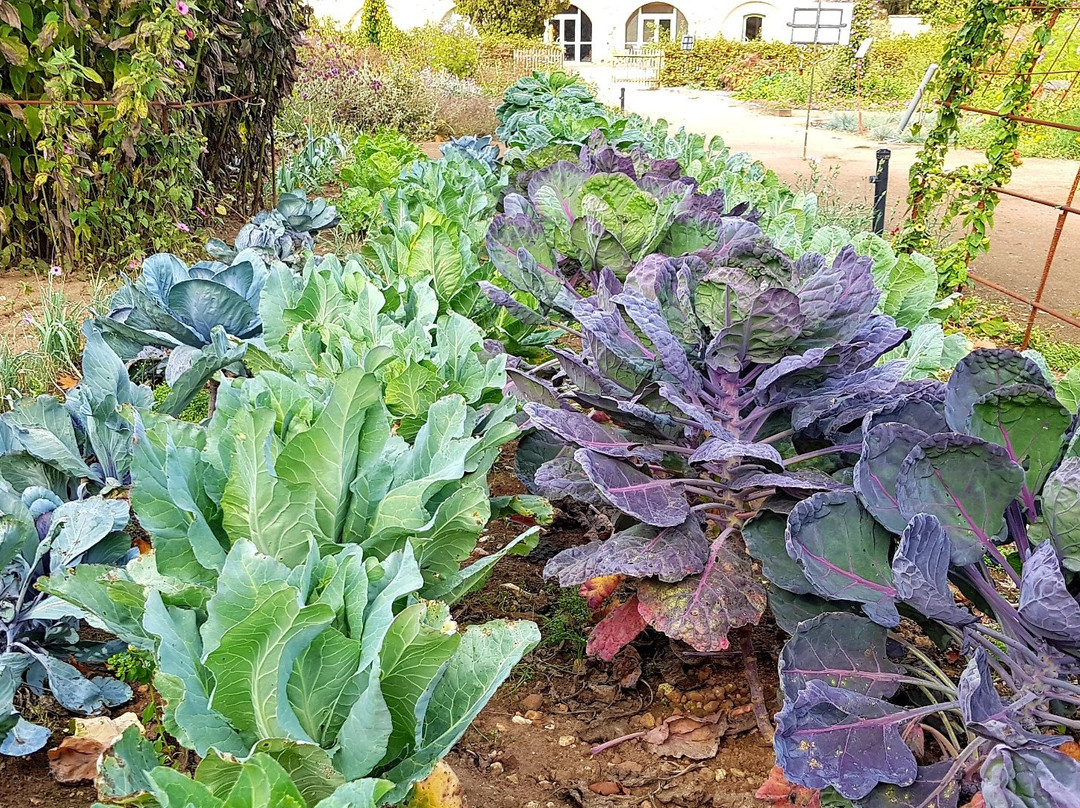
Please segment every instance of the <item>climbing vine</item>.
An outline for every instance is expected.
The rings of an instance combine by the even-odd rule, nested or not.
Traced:
[[[1024,115],[1032,100],[1032,72],[1050,38],[1060,10],[1068,5],[1067,0],[1048,0],[1027,41],[1027,46],[1012,66],[1010,77],[1004,85],[996,111],[1001,115],[997,138],[985,149],[986,163],[946,170],[945,158],[958,139],[962,109],[978,88],[983,67],[1008,50],[1003,28],[1011,21],[1010,7],[1002,0],[975,0],[968,7],[965,19],[943,57],[936,82],[938,105],[938,117],[910,171],[909,216],[897,238],[899,249],[935,254],[942,287],[953,288],[966,282],[969,263],[988,250],[998,196],[992,188],[1006,186],[1019,159],[1020,122],[1007,117]],[[940,243],[955,229],[959,238],[944,244]]]

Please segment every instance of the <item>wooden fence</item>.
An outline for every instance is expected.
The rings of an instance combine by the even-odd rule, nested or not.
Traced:
[[[657,52],[632,53],[616,54],[613,57],[614,66],[613,81],[614,86],[639,86],[649,89],[659,89],[664,58],[663,53]]]
[[[539,70],[561,69],[563,67],[565,54],[562,47],[557,45],[548,47],[523,49],[514,49],[513,57],[516,68],[528,72]]]

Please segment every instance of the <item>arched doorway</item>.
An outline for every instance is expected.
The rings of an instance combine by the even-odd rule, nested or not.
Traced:
[[[649,3],[642,6],[630,15],[626,23],[625,42],[627,50],[634,50],[644,46],[678,39],[688,31],[687,18],[674,5],[667,3]]]
[[[565,11],[550,19],[548,25],[553,42],[564,46],[566,62],[591,62],[593,57],[593,24],[588,15],[577,7],[572,5]]]

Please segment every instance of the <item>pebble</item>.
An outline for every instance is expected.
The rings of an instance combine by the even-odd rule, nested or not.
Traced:
[[[709,714],[713,714],[718,710],[720,705],[719,701],[714,699],[709,701],[704,704],[702,709],[704,713]]]
[[[644,768],[642,764],[634,761],[626,761],[613,766],[616,770],[623,774],[641,774]]]
[[[510,774],[506,775],[506,779],[509,783],[514,784],[518,784],[518,776],[515,772]]]
[[[730,771],[731,775],[735,777],[744,778],[747,776],[746,772],[740,769],[736,768],[732,768]]]
[[[543,717],[542,713],[541,713],[536,710],[529,710],[524,714],[526,718],[532,721],[536,721],[542,719]]]
[[[575,736],[571,735],[563,735],[558,740],[558,745],[561,747],[568,747],[573,746],[576,741]]]
[[[532,725],[533,722],[530,719],[520,715],[516,715],[511,718],[512,723],[520,725]]]
[[[534,693],[523,698],[520,704],[521,709],[527,712],[539,710],[543,705],[544,700],[542,694]]]
[[[497,732],[506,732],[508,728],[500,722],[495,723],[495,728]]]
[[[491,773],[495,775],[501,775],[504,771],[504,765],[500,762],[497,761],[491,764],[490,769]]]
[[[565,714],[569,712],[569,708],[568,705],[559,703],[561,704],[556,704],[554,708],[554,712],[562,714]]]
[[[723,768],[718,768],[715,774],[715,780],[718,782],[726,778],[727,776],[727,771]]]

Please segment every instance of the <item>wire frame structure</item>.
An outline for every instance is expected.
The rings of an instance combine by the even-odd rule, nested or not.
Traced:
[[[1050,5],[1037,3],[1017,4],[1005,2],[1007,21],[1003,31],[1005,47],[977,67],[978,80],[974,92],[955,108],[971,115],[1015,121],[1023,126],[1074,133],[1080,140],[1080,126],[1069,121],[1080,119],[1080,16],[1080,2]],[[989,188],[994,193],[1045,208],[1048,216],[1056,216],[1053,233],[1045,250],[1032,244],[1032,255],[1044,257],[1040,275],[1032,297],[970,271],[968,278],[1029,308],[1022,347],[1026,348],[1038,315],[1043,314],[1080,329],[1080,319],[1048,304],[1045,299],[1048,282],[1062,248],[1062,234],[1070,216],[1080,215],[1077,193],[1080,188],[1080,166],[1079,162],[1066,198],[1048,198],[1023,193],[999,186]],[[1006,114],[999,111],[1009,86],[1022,77],[1029,81],[1032,92],[1027,115]],[[1050,30],[1049,39],[1031,36],[1038,27]],[[1024,170],[1022,165],[1013,174]]]

